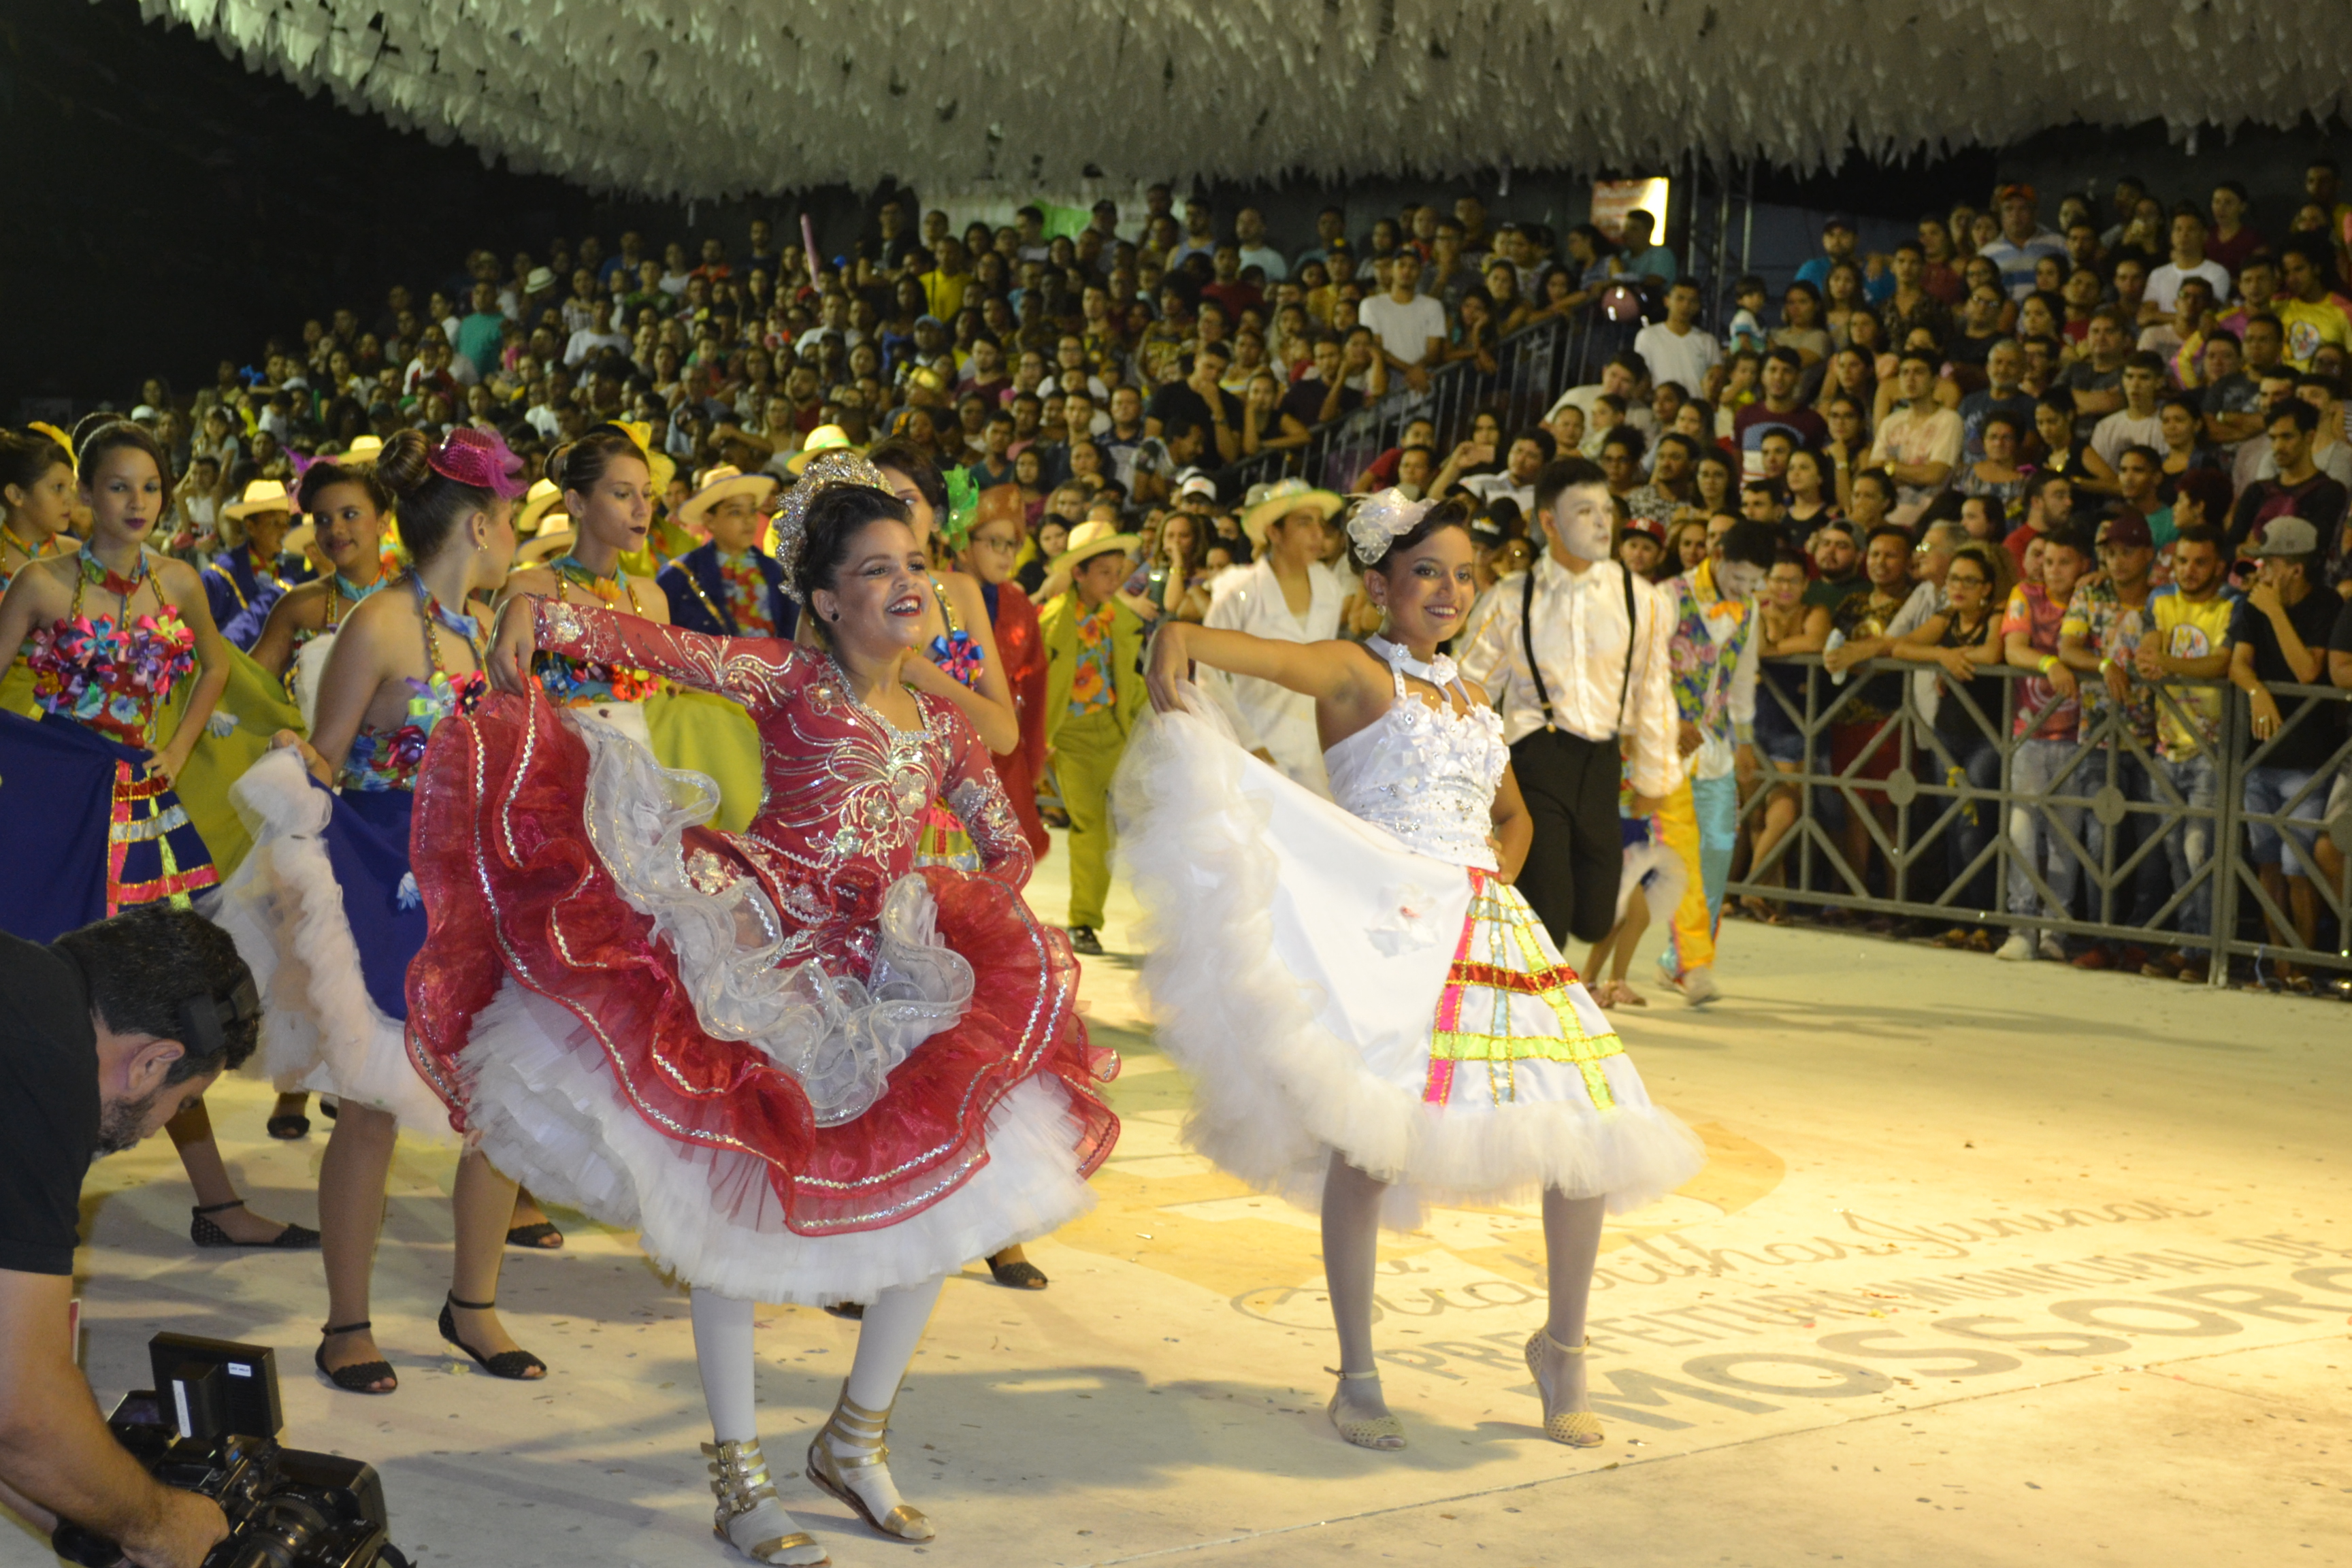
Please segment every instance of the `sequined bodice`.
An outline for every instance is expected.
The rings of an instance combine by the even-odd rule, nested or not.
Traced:
[[[1380,720],[1327,750],[1325,756],[1334,799],[1343,809],[1392,834],[1416,852],[1442,861],[1494,871],[1498,866],[1490,842],[1492,802],[1508,761],[1500,717],[1489,708],[1474,705],[1466,711],[1440,710],[1408,691],[1403,677],[1391,664],[1396,700]],[[1450,661],[1441,658],[1432,673],[1457,692],[1461,689]]]
[[[24,657],[34,677],[34,699],[45,714],[77,721],[128,746],[150,747],[153,718],[176,682],[194,670],[194,635],[168,603],[156,614],[137,616],[126,628],[109,616],[94,619],[77,614],[33,634]]]
[[[1027,880],[1034,858],[975,734],[950,702],[926,694],[912,693],[924,722],[920,730],[901,731],[857,700],[834,660],[781,639],[714,637],[623,615],[541,598],[532,604],[541,647],[573,658],[640,667],[685,686],[740,701],[760,731],[763,795],[748,828],[741,835],[710,835],[753,870],[789,924],[804,928],[820,949],[869,924],[882,892],[912,866],[928,807],[941,800],[963,821],[991,876],[1017,887]],[[688,867],[696,877],[730,875],[727,866]]]
[[[338,779],[342,789],[367,792],[413,790],[431,733],[444,719],[478,700],[486,684],[480,672],[448,673],[436,669],[429,680],[405,679],[410,694],[404,723],[391,731],[362,727],[354,737]]]

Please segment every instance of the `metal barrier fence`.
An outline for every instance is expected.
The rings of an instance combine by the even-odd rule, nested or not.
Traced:
[[[2276,735],[2253,742],[2248,697],[2226,682],[2175,681],[2150,687],[2156,727],[2177,737],[2215,722],[2219,743],[2200,751],[2161,747],[2114,700],[2102,701],[2072,741],[2017,739],[2020,700],[2032,672],[1991,666],[1958,683],[1934,667],[1879,659],[1854,666],[1840,684],[1815,656],[1768,660],[1758,689],[1758,776],[1740,815],[1755,850],[1746,876],[1727,883],[1727,894],[2213,954],[2210,983],[2226,984],[2231,957],[2343,969],[2352,963],[2352,692],[2324,686],[2270,686],[2284,720]],[[2325,949],[2304,945],[2295,929],[2292,883],[2265,887],[2257,853],[2278,868],[2281,836],[2308,880]],[[2326,746],[2325,765],[2287,771],[2271,761],[2305,740]]]
[[[1253,485],[1295,476],[1345,494],[1354,489],[1365,468],[1395,444],[1413,419],[1427,418],[1436,426],[1438,460],[1468,433],[1477,414],[1493,411],[1502,426],[1506,445],[1512,435],[1540,421],[1562,390],[1594,380],[1607,357],[1628,345],[1640,322],[1614,324],[1590,308],[1572,316],[1545,318],[1498,342],[1496,372],[1486,374],[1473,361],[1457,362],[1431,372],[1427,391],[1414,394],[1392,374],[1388,395],[1340,418],[1314,427],[1302,446],[1262,452],[1226,466],[1216,474],[1222,496],[1237,500]]]

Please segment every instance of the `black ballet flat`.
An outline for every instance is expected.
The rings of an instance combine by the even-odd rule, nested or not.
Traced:
[[[852,1301],[827,1303],[821,1309],[827,1314],[847,1321],[862,1321],[865,1310],[863,1304]]]
[[[321,1096],[319,1103],[321,1113],[328,1121],[336,1121],[339,1115],[339,1100]]]
[[[996,1283],[1008,1288],[1028,1290],[1043,1290],[1049,1283],[1048,1277],[1034,1264],[1024,1260],[1001,1264],[992,1258],[986,1261]]]
[[[460,1300],[452,1295],[446,1297],[438,1320],[438,1330],[445,1341],[461,1350],[493,1376],[509,1380],[530,1380],[534,1371],[543,1375],[548,1371],[543,1361],[530,1352],[518,1349],[487,1357],[463,1342],[457,1333],[453,1315],[453,1307],[471,1310],[486,1310],[494,1309],[496,1302],[471,1302]]]
[[[324,1341],[327,1337],[372,1329],[372,1321],[363,1320],[351,1324],[328,1326],[322,1331],[321,1344],[314,1353],[314,1361],[320,1373],[336,1387],[348,1392],[378,1396],[396,1391],[397,1382],[395,1372],[388,1362],[382,1359],[331,1369],[324,1361]],[[394,1387],[390,1389],[374,1388],[372,1384],[385,1380],[393,1381]]]
[[[210,1214],[244,1206],[242,1199],[192,1208],[191,1237],[196,1246],[205,1248],[238,1247],[258,1249],[297,1250],[316,1249],[320,1244],[320,1232],[288,1222],[275,1238],[261,1242],[239,1242],[207,1217]]]
[[[558,1250],[564,1245],[564,1237],[553,1222],[543,1221],[534,1224],[511,1227],[506,1234],[506,1246],[538,1250]]]
[[[272,1115],[266,1122],[266,1130],[271,1138],[284,1141],[295,1141],[306,1137],[311,1130],[311,1124],[306,1114]]]

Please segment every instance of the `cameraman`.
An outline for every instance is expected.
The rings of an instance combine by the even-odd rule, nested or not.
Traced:
[[[157,1484],[111,1435],[77,1364],[68,1325],[81,1182],[93,1157],[130,1149],[198,1100],[219,1073],[242,1063],[257,1045],[259,1009],[250,975],[226,932],[191,911],[150,904],[68,933],[46,947],[0,933],[0,1500],[47,1531],[60,1515],[114,1539],[141,1568],[194,1568],[227,1532],[224,1513],[210,1499]]]

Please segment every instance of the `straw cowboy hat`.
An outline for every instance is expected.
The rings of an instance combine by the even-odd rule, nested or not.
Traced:
[[[1138,534],[1113,532],[1113,524],[1097,521],[1081,523],[1070,533],[1067,550],[1052,559],[1036,596],[1038,604],[1047,603],[1069,591],[1074,573],[1092,558],[1108,553],[1131,554],[1141,542]]]
[[[521,543],[518,549],[513,564],[516,569],[544,564],[570,554],[576,542],[576,535],[567,518],[559,518],[563,526],[545,531]]]
[[[706,470],[701,487],[679,505],[676,516],[678,521],[691,528],[701,528],[709,511],[719,504],[737,495],[750,495],[757,506],[773,496],[780,483],[774,476],[764,473],[747,474],[731,465],[721,464]]]
[[[372,433],[356,437],[342,453],[332,455],[330,460],[345,468],[373,467],[381,458],[383,447],[383,439]]]
[[[1310,486],[1303,480],[1293,479],[1275,483],[1242,514],[1242,529],[1254,545],[1264,546],[1268,526],[1297,510],[1313,509],[1326,522],[1338,514],[1347,503],[1335,492]]]
[[[296,509],[294,500],[282,482],[275,479],[254,479],[246,486],[239,500],[224,505],[219,511],[223,517],[240,520],[248,516],[275,511],[291,514]]]
[[[811,431],[801,450],[787,458],[785,466],[790,473],[798,476],[815,457],[824,451],[848,448],[854,446],[845,430],[837,425],[824,425]]]
[[[561,489],[551,479],[542,479],[533,484],[516,511],[513,521],[517,533],[527,536],[538,533],[550,509],[561,507]]]
[[[1139,535],[1116,532],[1112,524],[1097,521],[1083,523],[1070,534],[1067,549],[1063,554],[1055,558],[1053,564],[1057,572],[1072,572],[1094,556],[1113,552],[1124,554],[1132,552],[1139,544]]]

